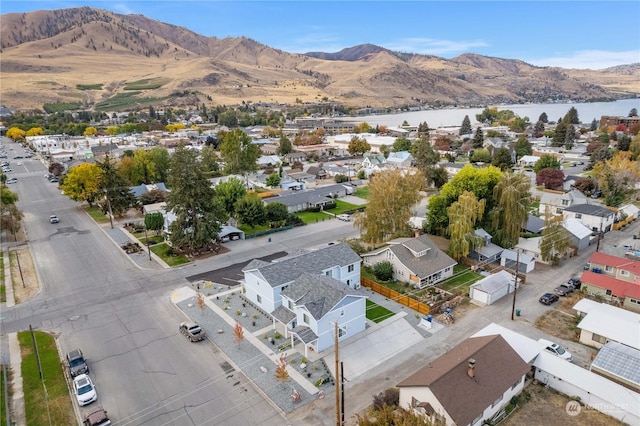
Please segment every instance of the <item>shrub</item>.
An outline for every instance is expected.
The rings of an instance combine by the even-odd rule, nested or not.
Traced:
[[[379,262],[374,265],[372,271],[374,275],[377,279],[382,281],[386,281],[390,280],[393,276],[393,268],[392,264],[388,261],[382,261],[384,262]]]
[[[395,388],[390,388],[374,396],[373,403],[373,410],[381,410],[385,406],[393,407],[397,407],[399,403],[399,389]]]
[[[337,174],[335,177],[335,182],[337,183],[341,183],[346,182],[349,180],[347,176],[342,174]]]

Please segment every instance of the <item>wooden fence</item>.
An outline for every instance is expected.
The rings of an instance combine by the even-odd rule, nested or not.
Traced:
[[[430,306],[389,288],[376,282],[363,277],[360,280],[362,286],[369,288],[373,291],[385,297],[410,308],[424,315],[428,315],[430,311]]]

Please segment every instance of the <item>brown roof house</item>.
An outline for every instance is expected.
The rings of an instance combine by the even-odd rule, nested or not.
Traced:
[[[477,426],[490,419],[499,419],[503,415],[503,408],[524,388],[525,376],[530,367],[499,334],[469,338],[401,382],[396,385],[400,391],[400,405],[424,416],[434,424],[442,425]]]

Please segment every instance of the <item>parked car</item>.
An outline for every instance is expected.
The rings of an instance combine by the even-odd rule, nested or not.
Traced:
[[[567,284],[572,285],[575,290],[579,290],[581,287],[581,281],[579,277],[573,277],[568,280]]]
[[[80,349],[76,349],[66,354],[66,359],[67,365],[69,369],[69,373],[71,377],[75,377],[82,374],[89,374],[89,368],[81,350]]]
[[[559,301],[559,297],[555,294],[551,293],[545,293],[540,297],[539,302],[548,306],[555,302]]]
[[[18,182],[17,178],[13,177],[14,178],[10,178],[6,180],[6,183],[9,184],[13,184]]]
[[[567,296],[571,294],[575,289],[572,285],[567,283],[568,284],[562,284],[554,289],[554,293],[560,296]]]
[[[75,377],[73,382],[74,390],[79,405],[82,406],[87,405],[97,400],[97,393],[94,385],[90,377],[86,374],[81,374]]]
[[[92,411],[85,415],[83,419],[83,426],[110,426],[111,422],[107,415],[107,411],[102,407],[98,406]]]
[[[206,337],[206,333],[202,330],[200,326],[194,322],[182,322],[179,326],[180,332],[188,338],[192,342],[202,341]]]
[[[546,345],[545,349],[555,355],[561,358],[571,362],[572,360],[572,356],[570,352],[565,349],[561,346],[553,342],[549,341],[545,339],[540,339],[537,341]]]
[[[55,224],[59,223],[59,217],[58,219],[57,215],[51,215],[49,218],[49,220],[51,224]]]
[[[349,222],[350,220],[351,222],[351,215],[347,214],[341,214],[336,217],[340,220]]]

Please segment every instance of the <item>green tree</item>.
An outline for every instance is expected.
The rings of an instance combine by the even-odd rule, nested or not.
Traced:
[[[163,182],[167,182],[170,164],[170,157],[168,152],[166,148],[158,146],[156,146],[147,151],[147,157],[149,161],[153,163],[153,174],[149,176],[152,181],[158,183]]]
[[[491,155],[488,149],[484,148],[478,148],[473,150],[473,152],[470,158],[470,162],[473,163],[481,162],[488,163],[491,161]]]
[[[427,138],[428,141],[429,137],[429,126],[427,122],[422,122],[418,124],[417,134],[418,132],[418,137],[423,137],[423,136]]]
[[[534,131],[536,135],[537,136],[544,133],[545,128],[545,124],[541,121],[537,121],[534,126]]]
[[[393,265],[388,261],[382,261],[373,265],[372,271],[375,277],[379,280],[385,282],[391,280],[393,277]]]
[[[471,249],[475,247],[480,243],[481,237],[477,236],[474,231],[474,225],[483,217],[485,208],[486,200],[478,200],[473,192],[464,191],[457,200],[447,210],[448,221],[449,221],[447,232],[450,236],[449,253],[454,259],[459,260],[464,257],[468,256]]]
[[[289,214],[287,206],[283,203],[277,202],[273,202],[266,205],[265,210],[266,217],[267,221],[271,223],[273,227],[279,226],[286,221]]]
[[[258,145],[254,144],[249,136],[245,132],[240,129],[236,129],[226,134],[220,146],[220,152],[225,165],[225,171],[230,174],[238,173],[243,174],[257,170],[257,160],[260,156],[260,150]]]
[[[493,157],[491,160],[491,164],[499,168],[503,171],[511,170],[513,164],[512,160],[511,153],[508,148],[502,147],[497,149],[494,153]]]
[[[411,209],[420,199],[419,191],[424,188],[424,176],[420,172],[404,175],[401,171],[394,170],[380,172],[374,176],[369,185],[369,195],[367,207],[365,212],[356,216],[354,223],[360,230],[363,241],[376,244],[396,236],[405,235],[408,231],[408,222],[411,216]]]
[[[528,176],[524,174],[505,173],[500,179],[494,188],[493,193],[494,209],[490,212],[493,241],[500,246],[508,248],[515,246],[517,244],[521,230],[526,224],[532,202],[530,190],[530,181]]]
[[[636,192],[635,187],[640,179],[640,163],[630,159],[630,155],[626,152],[618,152],[612,159],[597,163],[593,169],[592,175],[597,180],[598,186],[602,193],[606,205],[617,207],[623,203],[627,195]]]
[[[484,135],[482,129],[479,127],[477,127],[473,140],[473,144],[472,145],[474,149],[482,148],[484,143]]]
[[[236,216],[237,216],[240,222],[250,226],[253,230],[256,225],[261,225],[266,223],[267,219],[264,203],[260,197],[252,193],[248,193],[236,202],[235,207]]]
[[[173,213],[176,218],[169,226],[169,239],[174,247],[188,253],[194,252],[213,244],[221,228],[221,224],[228,220],[228,215],[220,201],[215,198],[215,194],[198,159],[198,153],[181,145],[176,150],[172,156],[168,180],[171,190],[167,197],[167,205],[166,210]]]
[[[104,192],[105,196],[104,201],[99,202],[103,213],[120,217],[129,209],[136,204],[136,200],[125,181],[118,170],[117,161],[106,155],[103,161],[96,161],[96,166],[100,168],[102,172],[99,178],[99,189]]]
[[[91,207],[101,194],[99,185],[102,171],[96,164],[86,163],[82,163],[71,168],[67,173],[65,178],[60,187],[66,196],[75,201],[87,201]]]
[[[16,235],[20,228],[23,215],[22,211],[18,209],[16,204],[19,199],[18,195],[10,190],[5,186],[0,186],[0,229],[4,230],[13,234],[15,240],[17,240]]]
[[[392,148],[392,152],[396,152],[409,151],[411,148],[411,142],[409,139],[402,137],[398,137],[400,138],[396,138],[395,142],[393,144]]]
[[[552,218],[548,208],[545,214],[545,225],[543,229],[539,247],[541,254],[542,261],[556,265],[559,263],[560,259],[565,253],[568,248],[571,247],[572,242],[570,234],[562,225],[562,220],[554,219]]]
[[[280,137],[277,152],[278,154],[283,156],[292,152],[293,152],[293,147],[292,143],[290,139],[283,135],[283,136]]]
[[[499,113],[497,107],[488,108],[487,106],[480,114],[476,114],[476,120],[480,123],[487,124],[485,125],[490,125],[498,120]]]
[[[439,190],[442,186],[448,182],[449,178],[447,170],[442,166],[437,167],[435,166],[428,166],[424,172],[426,181],[426,183],[432,185]]]
[[[558,160],[553,155],[549,154],[543,154],[534,165],[534,172],[537,174],[540,170],[548,168],[560,169],[560,164]]]
[[[266,184],[270,187],[274,188],[280,185],[281,178],[280,177],[278,173],[273,173],[268,176],[266,180]]]
[[[219,183],[215,188],[216,196],[222,204],[226,212],[232,215],[234,213],[235,203],[247,193],[246,187],[242,180],[235,177],[230,177],[227,181]]]
[[[203,168],[204,168],[205,172],[219,172],[219,158],[213,146],[209,145],[204,146],[200,152],[200,156]]]
[[[592,169],[599,163],[609,160],[613,158],[613,151],[607,146],[603,146],[596,149],[591,153],[590,158],[590,162],[588,168]]]
[[[548,123],[548,117],[546,113],[544,111],[539,117],[538,121],[540,121],[545,124]]]
[[[469,135],[473,132],[472,128],[471,123],[468,115],[465,115],[460,128],[459,130],[459,134],[460,136],[465,135]]]
[[[389,155],[391,151],[390,147],[384,144],[383,143],[380,147],[380,153],[384,156],[385,160]]]
[[[532,155],[532,145],[529,141],[526,135],[520,135],[516,141],[514,147],[518,160],[519,159],[526,155]]]
[[[353,136],[350,141],[348,148],[348,152],[352,155],[361,155],[367,152],[371,149],[370,145],[365,138],[361,138],[357,136]]]
[[[556,126],[551,142],[552,146],[557,147],[562,146],[565,142],[566,133],[567,127],[567,123],[562,119]]]
[[[426,174],[427,168],[438,163],[439,159],[439,154],[434,150],[427,137],[423,136],[415,141],[411,147],[411,153],[414,158],[416,166],[419,170]]]
[[[150,213],[145,215],[144,220],[146,229],[153,231],[155,231],[158,236],[163,229],[164,223],[164,216],[159,211],[155,213]]]
[[[569,124],[571,124],[575,125],[580,123],[580,122],[577,109],[575,107],[571,107],[562,120],[565,121]]]
[[[630,143],[631,145],[631,137],[627,135],[622,135],[618,137],[617,142],[617,149],[620,151],[629,151]]]
[[[598,129],[598,125],[599,125],[598,121],[594,118],[591,123],[590,127],[590,131],[594,131]]]

